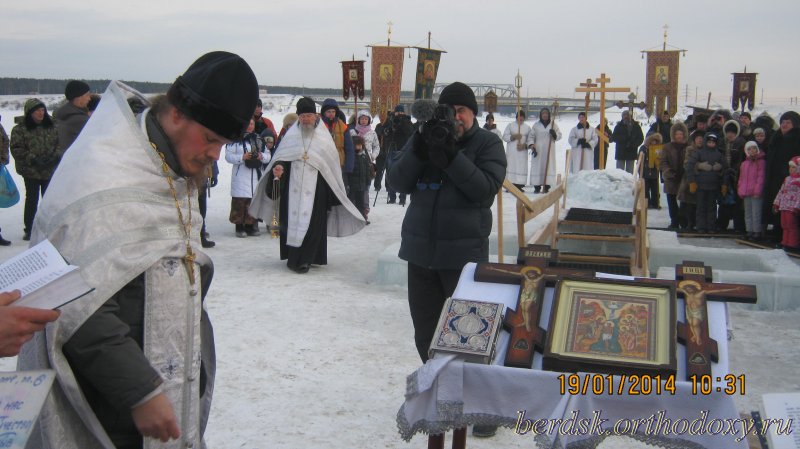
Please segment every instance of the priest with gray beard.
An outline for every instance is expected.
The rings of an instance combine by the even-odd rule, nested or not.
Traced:
[[[363,228],[366,223],[362,215],[348,199],[342,178],[338,153],[331,135],[316,113],[316,104],[310,97],[302,97],[297,104],[298,122],[289,129],[281,141],[267,170],[268,176],[262,177],[250,207],[250,215],[271,222],[277,202],[280,231],[280,260],[287,260],[287,267],[300,274],[308,272],[311,265],[327,265],[327,236],[343,237],[354,234]]]

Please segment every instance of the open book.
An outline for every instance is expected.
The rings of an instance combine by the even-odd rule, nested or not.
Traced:
[[[38,244],[0,265],[0,292],[9,292],[16,289],[21,290],[22,297],[10,305],[46,309],[56,309],[89,293],[94,290],[82,278],[79,267],[68,264],[48,239]]]
[[[800,392],[792,392],[790,393],[771,393],[762,395],[762,424],[765,428],[763,432],[766,433],[770,449],[800,449]]]

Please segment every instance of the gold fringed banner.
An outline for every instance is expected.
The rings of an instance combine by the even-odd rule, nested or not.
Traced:
[[[677,113],[678,99],[679,56],[682,51],[647,51],[646,88],[646,111],[649,116],[656,110],[659,116],[666,109],[671,117]]]
[[[359,99],[363,99],[365,95],[364,78],[364,60],[353,60],[351,61],[342,61],[343,79],[343,99],[348,100],[352,91],[353,96]]]
[[[750,73],[744,72],[742,73],[733,73],[734,79],[733,84],[732,107],[734,111],[739,109],[740,105],[743,111],[746,106],[751,111],[755,105],[756,77],[757,73]]]
[[[438,68],[440,61],[442,51],[425,48],[418,48],[418,58],[416,76],[414,99],[428,99],[432,98],[434,86],[438,72]]]
[[[400,99],[403,58],[406,47],[392,46],[372,46],[371,96],[370,111],[373,116],[379,115],[382,122],[386,117],[386,113],[391,110],[398,104]]]

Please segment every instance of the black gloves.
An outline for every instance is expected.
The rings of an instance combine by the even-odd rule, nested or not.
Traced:
[[[579,145],[581,147],[585,149],[591,149],[591,145],[587,142],[585,138],[579,138],[577,142]]]
[[[422,161],[429,161],[438,168],[443,169],[449,166],[451,161],[455,158],[457,151],[454,140],[448,139],[443,142],[433,142],[427,140],[421,133],[415,133],[412,138],[413,139],[412,146],[415,155]]]
[[[214,187],[216,186],[218,182],[218,178],[215,176],[209,179],[209,187]]]
[[[535,147],[531,147],[532,154],[533,158],[536,158],[538,155],[538,153]]]
[[[455,142],[451,140],[447,140],[446,142],[436,145],[431,146],[428,151],[430,162],[435,166],[441,169],[444,169],[449,166],[451,162],[455,157],[457,153],[455,146]]]
[[[553,139],[556,140],[557,138],[557,134],[555,130],[551,128],[549,131],[550,134]]]
[[[429,159],[428,150],[423,137],[420,133],[414,133],[412,137],[413,141],[412,146],[414,154],[422,161],[426,161]]]

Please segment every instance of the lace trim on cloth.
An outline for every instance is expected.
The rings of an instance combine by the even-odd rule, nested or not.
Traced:
[[[405,398],[409,398],[418,392],[419,384],[418,371],[414,371],[412,374],[407,377]]]
[[[477,424],[502,426],[511,429],[515,427],[517,423],[516,419],[487,414],[463,414],[463,403],[452,401],[440,401],[437,405],[437,411],[439,418],[435,421],[422,420],[416,421],[413,425],[406,420],[405,403],[399,410],[396,418],[399,434],[404,441],[409,442],[415,434],[420,433],[431,435],[439,435],[453,429],[466,427]],[[536,444],[535,449],[554,449],[552,440],[546,435],[538,435],[533,438]]]
[[[677,438],[669,438],[664,436],[656,435],[626,434],[624,436],[649,445],[666,449],[708,449],[700,444],[686,440]],[[609,436],[614,435],[598,435],[583,440],[574,442],[567,445],[566,449],[595,449]],[[558,447],[561,448],[561,444],[557,442]]]

